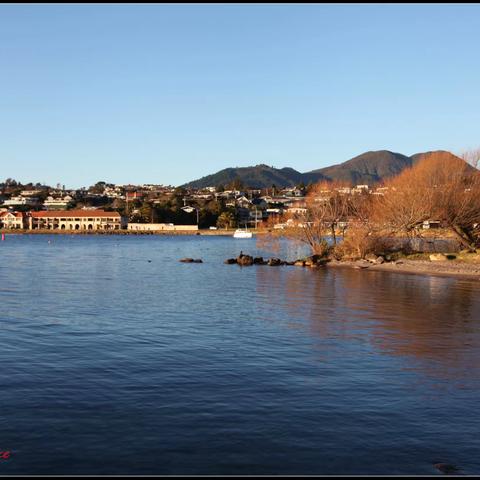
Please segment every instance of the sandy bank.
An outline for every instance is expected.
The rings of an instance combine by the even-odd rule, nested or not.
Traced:
[[[444,262],[432,262],[428,260],[417,260],[405,259],[398,262],[391,262],[380,264],[374,264],[364,261],[332,261],[327,264],[328,268],[355,268],[366,272],[379,271],[421,275],[439,276],[475,280],[480,280],[480,264],[470,264],[451,260]]]

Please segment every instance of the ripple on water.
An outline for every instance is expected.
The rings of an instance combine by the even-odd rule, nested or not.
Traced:
[[[1,467],[6,474],[428,474],[436,473],[434,463],[451,463],[471,474],[480,472],[477,405],[480,388],[480,299],[478,282],[377,272],[367,276],[359,270],[315,270],[292,267],[242,267],[223,265],[223,260],[242,251],[268,257],[253,241],[235,242],[230,238],[146,236],[31,236],[4,242],[0,272],[0,300],[2,307],[2,347],[0,354],[2,395],[1,448],[12,449],[13,458]],[[177,259],[188,256],[205,260],[201,265],[181,265]]]

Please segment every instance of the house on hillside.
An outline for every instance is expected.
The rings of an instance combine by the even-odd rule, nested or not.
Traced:
[[[21,196],[14,196],[9,199],[8,199],[3,202],[3,206],[8,207],[31,206],[37,206],[38,204],[38,198],[29,196],[25,197]]]
[[[44,207],[48,210],[61,210],[66,209],[70,206],[71,206],[73,202],[73,198],[71,196],[67,195],[65,197],[61,197],[55,198],[51,196],[47,197],[47,198],[44,202]]]
[[[282,190],[281,189],[281,194],[285,196],[296,197],[302,197],[304,196],[304,192],[302,189],[295,187],[291,188],[286,188]]]
[[[144,192],[136,191],[127,191],[125,195],[127,201],[132,201],[137,200],[141,201],[145,198],[145,194]]]
[[[252,204],[252,201],[248,199],[245,195],[241,195],[243,196],[240,196],[235,199],[236,205],[243,208],[250,208]]]

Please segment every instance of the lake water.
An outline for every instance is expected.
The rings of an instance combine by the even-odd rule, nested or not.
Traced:
[[[223,260],[242,251],[257,254],[256,241],[219,237],[9,235],[0,244],[0,386],[0,450],[13,452],[9,460],[0,460],[0,474],[435,474],[434,462],[454,463],[466,474],[480,474],[480,282],[356,270],[224,265]],[[203,258],[204,264],[184,264],[177,261],[186,256]],[[295,247],[287,247],[283,255],[296,256]]]

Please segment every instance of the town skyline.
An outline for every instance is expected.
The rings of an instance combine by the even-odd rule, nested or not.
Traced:
[[[212,187],[224,186],[238,180],[247,188],[269,188],[273,185],[282,188],[303,184],[310,184],[325,180],[330,181],[338,181],[348,184],[362,183],[374,184],[383,182],[387,177],[398,173],[402,170],[411,166],[425,154],[433,152],[445,152],[450,155],[467,160],[468,153],[476,149],[465,150],[455,153],[437,149],[429,151],[419,151],[409,156],[389,150],[377,150],[365,152],[343,162],[307,172],[301,173],[289,166],[278,168],[264,164],[252,165],[244,167],[229,167],[216,172],[212,172],[199,178],[191,180],[180,185],[174,185],[163,182],[157,182],[150,180],[142,182],[114,182],[107,179],[97,179],[86,185],[76,187],[68,186],[61,182],[48,183],[30,179],[26,182],[9,175],[5,180],[0,180],[0,184],[14,181],[20,184],[54,187],[58,190],[85,190],[99,183],[124,187],[147,186],[160,186],[175,188],[183,187],[197,189]],[[244,177],[249,177],[245,182]],[[260,182],[259,186],[254,184]]]

